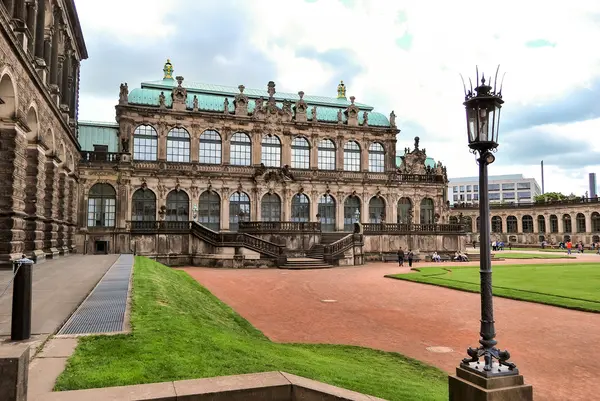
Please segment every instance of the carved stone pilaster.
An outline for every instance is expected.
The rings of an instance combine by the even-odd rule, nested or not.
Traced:
[[[47,251],[51,248],[56,248],[58,236],[58,223],[57,225],[58,215],[59,187],[59,180],[58,167],[56,162],[53,158],[46,162],[45,200],[44,215],[45,219],[44,240],[44,247]]]
[[[43,255],[44,227],[43,214],[44,216],[45,178],[45,170],[46,156],[43,149],[37,146],[30,146],[27,150],[27,164],[25,212],[28,214],[26,227],[27,231],[25,246],[25,253],[29,256],[33,256],[38,263]]]

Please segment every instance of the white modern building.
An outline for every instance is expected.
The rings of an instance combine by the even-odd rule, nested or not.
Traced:
[[[521,174],[514,174],[510,175],[488,176],[488,190],[490,202],[519,203],[524,203],[533,202],[535,196],[541,194],[541,189],[535,178],[526,178]],[[466,177],[450,178],[448,186],[448,198],[451,204],[460,203],[477,203],[479,200],[479,177]]]

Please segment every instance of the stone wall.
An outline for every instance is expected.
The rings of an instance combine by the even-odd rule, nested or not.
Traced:
[[[448,234],[426,235],[422,234],[404,235],[392,235],[387,234],[383,235],[364,235],[364,252],[368,254],[393,253],[397,252],[400,247],[405,251],[410,250],[420,254],[430,254],[435,251],[440,252],[453,252],[458,250],[465,251],[465,235]]]

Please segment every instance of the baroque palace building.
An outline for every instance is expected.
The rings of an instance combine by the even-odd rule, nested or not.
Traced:
[[[88,57],[73,0],[0,0],[0,180],[2,187],[0,191],[0,263],[6,264],[23,254],[42,260],[48,255],[52,257],[67,254],[74,248],[77,225],[77,197],[79,193],[79,172],[80,149],[77,139],[77,118],[80,62]]]

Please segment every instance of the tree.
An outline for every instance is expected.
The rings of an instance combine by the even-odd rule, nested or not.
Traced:
[[[547,193],[535,196],[534,199],[535,202],[558,201],[563,200],[569,198],[563,194],[559,192],[547,192]]]

